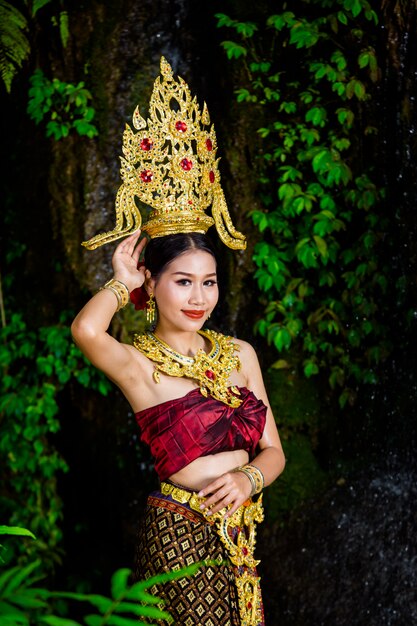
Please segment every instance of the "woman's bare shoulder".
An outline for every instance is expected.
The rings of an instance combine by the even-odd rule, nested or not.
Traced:
[[[257,357],[256,352],[252,345],[248,342],[244,340],[237,338],[233,338],[233,341],[239,348],[240,355],[243,357],[250,358],[257,360]]]

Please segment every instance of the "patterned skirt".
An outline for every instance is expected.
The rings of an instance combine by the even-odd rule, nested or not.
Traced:
[[[195,563],[205,562],[194,575],[155,585],[150,589],[151,593],[163,599],[165,603],[163,607],[172,617],[171,625],[180,626],[264,626],[263,608],[256,568],[253,561],[245,565],[251,547],[248,543],[250,533],[244,526],[232,525],[224,531],[227,538],[222,537],[215,520],[205,518],[201,512],[193,508],[193,502],[179,502],[176,493],[167,495],[165,487],[169,490],[168,483],[162,483],[161,491],[150,493],[144,519],[139,535],[136,560],[135,579],[147,579],[157,574],[178,570]],[[166,625],[167,621],[156,621],[152,619],[153,624]],[[188,494],[193,493],[182,489],[173,491]],[[229,520],[233,518],[245,507],[241,507]]]

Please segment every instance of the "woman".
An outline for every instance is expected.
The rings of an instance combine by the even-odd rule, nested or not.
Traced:
[[[253,546],[253,537],[244,536],[241,546],[244,561],[232,568],[218,529],[224,519],[231,521],[244,510],[252,493],[259,491],[254,481],[262,475],[265,486],[273,482],[284,468],[284,456],[254,349],[247,342],[216,335],[225,355],[223,363],[214,363],[213,368],[186,375],[174,373],[168,368],[181,362],[181,356],[191,361],[206,357],[213,352],[213,336],[199,333],[218,302],[217,272],[215,255],[205,235],[194,233],[161,237],[147,242],[136,233],[117,246],[113,259],[114,279],[126,286],[129,292],[143,287],[156,305],[157,321],[153,335],[137,338],[134,346],[120,343],[106,332],[119,303],[119,297],[112,287],[101,289],[86,305],[72,323],[72,333],[77,344],[92,363],[106,374],[122,391],[136,415],[142,431],[142,438],[150,444],[164,489],[151,495],[138,550],[138,576],[142,577],[205,560],[211,562],[190,579],[183,579],[158,588],[157,593],[167,600],[166,607],[177,625],[217,624],[235,626],[244,623],[257,626],[263,624],[262,607],[253,554],[248,554]],[[243,528],[235,524],[227,529],[232,542]],[[160,342],[164,363],[151,350],[154,341]],[[144,265],[138,269],[138,260],[144,251]],[[167,364],[172,353],[178,357]],[[245,470],[249,461],[254,470]]]

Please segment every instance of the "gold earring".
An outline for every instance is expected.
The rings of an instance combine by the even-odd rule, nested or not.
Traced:
[[[155,311],[155,302],[153,294],[153,292],[152,291],[149,295],[149,299],[146,304],[146,318],[149,323],[153,323],[155,319],[156,316]]]

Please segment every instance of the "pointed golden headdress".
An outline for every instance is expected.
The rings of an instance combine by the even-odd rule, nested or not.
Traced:
[[[86,248],[93,249],[132,233],[141,227],[141,215],[135,201],[135,197],[151,207],[150,217],[142,228],[152,238],[178,233],[197,232],[205,233],[210,226],[214,224],[222,241],[229,247],[235,249],[244,249],[246,245],[245,237],[233,227],[221,185],[216,156],[217,145],[215,133],[205,104],[201,113],[195,97],[191,97],[189,87],[182,78],[174,79],[171,67],[161,56],[161,77],[156,77],[149,107],[149,120],[142,118],[137,107],[133,116],[134,132],[127,124],[123,137],[123,154],[120,172],[123,182],[118,191],[115,204],[116,224],[114,230],[98,235],[83,243]],[[211,217],[204,212],[212,204]]]

